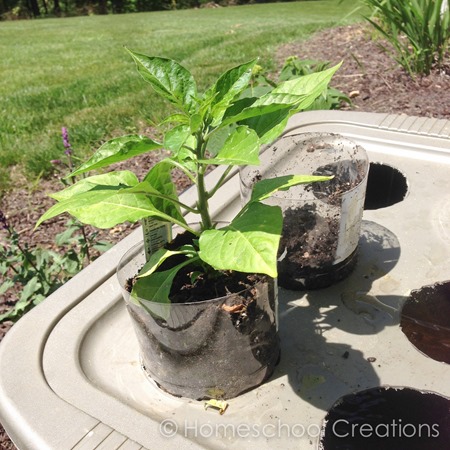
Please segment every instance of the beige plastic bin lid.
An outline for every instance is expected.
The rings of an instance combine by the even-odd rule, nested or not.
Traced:
[[[142,237],[138,229],[93,263],[19,321],[6,336],[0,346],[0,421],[19,449],[101,449],[210,448],[317,449],[319,431],[328,409],[343,395],[376,386],[406,386],[450,397],[450,367],[418,353],[399,328],[399,310],[411,290],[449,278],[450,238],[450,121],[385,114],[323,111],[296,114],[288,124],[287,133],[323,131],[343,134],[365,148],[371,162],[387,166],[405,178],[407,189],[404,199],[390,206],[364,212],[358,265],[347,279],[326,289],[307,292],[279,291],[280,332],[282,344],[281,361],[271,379],[262,386],[230,401],[226,413],[222,416],[212,409],[205,410],[203,403],[169,396],[158,389],[141,371],[137,343],[123,304],[115,274],[116,265],[124,252]],[[231,218],[239,205],[239,182],[235,172],[217,196],[214,213],[217,218]],[[194,202],[194,192],[189,190],[183,194],[184,202]],[[221,176],[220,167],[209,175],[209,182]]]

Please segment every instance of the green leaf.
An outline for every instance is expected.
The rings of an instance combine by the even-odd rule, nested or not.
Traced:
[[[161,248],[151,255],[150,260],[146,262],[146,263],[139,272],[137,279],[148,277],[153,274],[164,261],[172,256],[183,254],[183,251],[175,251],[169,250],[165,248]]]
[[[170,123],[189,124],[190,122],[189,116],[184,114],[172,114],[164,119],[163,121],[159,123],[159,127],[165,124]]]
[[[176,196],[176,188],[172,180],[171,176],[172,164],[167,160],[163,160],[154,165],[149,171],[144,178],[144,181],[149,183],[156,189],[160,192],[167,195],[172,195]]]
[[[233,116],[229,116],[225,117],[221,126],[224,126],[235,123],[239,123],[245,120],[250,118],[263,116],[269,114],[282,110],[289,111],[295,105],[282,103],[279,104],[275,103],[263,105],[255,105],[256,101],[249,106],[245,108],[237,114]]]
[[[195,153],[187,148],[183,147],[178,153],[171,161],[177,162],[182,165],[185,170],[191,172],[195,174],[197,170],[197,158]]]
[[[181,148],[185,143],[188,138],[191,134],[190,126],[186,125],[180,125],[173,128],[166,133],[164,139],[164,147],[169,150],[177,154]]]
[[[193,134],[200,130],[201,126],[202,126],[203,122],[202,116],[199,114],[193,114],[190,118],[190,122],[189,122],[191,133]]]
[[[119,193],[88,206],[81,206],[76,209],[71,209],[67,211],[82,222],[90,224],[99,228],[109,228],[124,222],[135,222],[146,217],[157,217],[161,220],[179,224],[177,219],[159,210],[145,194],[139,194]]]
[[[314,73],[290,80],[281,83],[269,93],[263,96],[251,106],[255,107],[263,105],[270,105],[274,103],[278,104],[295,105],[297,110],[302,109],[310,105],[326,88],[332,77],[341,65],[341,63],[331,68],[320,72]]]
[[[72,241],[74,232],[78,229],[75,227],[70,227],[55,236],[55,241],[56,245],[61,246],[65,245],[71,242]]]
[[[224,104],[226,103],[230,104],[237,95],[245,89],[246,89],[251,78],[252,72],[252,68],[256,65],[257,59],[245,63],[225,71],[218,79],[213,86],[207,90],[204,96],[206,98],[212,98],[212,105]]]
[[[146,136],[138,135],[127,135],[108,141],[101,146],[88,161],[83,164],[68,176],[66,178],[72,177],[88,171],[105,167],[118,162],[123,161],[141,154],[154,150],[162,148],[162,144],[156,142]]]
[[[182,213],[177,203],[179,199],[175,185],[172,180],[171,175],[172,166],[170,162],[171,161],[163,160],[152,167],[144,179],[144,182],[149,184],[160,193],[173,199],[173,201],[160,198],[153,198],[152,201],[156,208],[168,215],[173,217],[181,222],[185,223]]]
[[[41,294],[35,294],[32,302],[33,306],[35,306],[42,302],[47,296],[46,294],[45,296]]]
[[[145,81],[149,82],[153,88],[157,93],[183,111],[187,113],[193,112],[197,106],[196,100],[197,94],[197,89],[195,81],[192,75],[189,71],[174,60],[158,57],[151,57],[131,51],[127,49],[133,58],[137,66],[138,71]]]
[[[296,185],[329,180],[334,177],[324,176],[302,175],[289,175],[280,177],[262,180],[256,183],[253,188],[250,202],[257,202],[266,199],[278,191],[283,190],[287,190],[291,187]]]
[[[43,214],[36,226],[39,226],[42,222],[65,212],[69,213],[82,222],[101,228],[108,228],[127,221],[134,222],[145,217],[154,216],[166,221],[179,224],[186,224],[178,206],[171,199],[149,198],[149,193],[157,196],[164,195],[170,197],[176,202],[178,198],[175,188],[170,177],[170,163],[163,160],[151,169],[142,183],[138,183],[136,176],[130,171],[113,172],[84,179],[56,195],[59,202]],[[117,185],[117,181],[130,184],[123,184]]]
[[[93,248],[102,253],[107,251],[114,246],[114,244],[110,242],[104,241],[99,241],[92,245],[92,249]]]
[[[34,277],[26,284],[21,294],[19,302],[16,305],[16,311],[18,307],[23,307],[22,309],[26,307],[31,301],[30,299],[33,295],[35,293],[42,287],[42,285],[37,277]]]
[[[149,276],[156,271],[161,264],[165,261],[172,256],[182,254],[191,257],[197,253],[192,245],[187,245],[180,248],[181,249],[176,251],[165,249],[167,248],[161,248],[152,254],[149,260],[147,261],[139,272],[137,279]]]
[[[211,99],[211,115],[213,119],[213,125],[217,125],[222,119],[224,113],[239,93],[246,89],[251,78],[252,74],[252,69],[257,61],[256,59],[228,70],[222,74],[213,86],[206,92],[204,97],[207,102]]]
[[[207,150],[210,155],[214,157],[220,150],[224,146],[225,142],[232,133],[237,128],[235,124],[233,124],[225,127],[216,129],[210,136],[207,143]]]
[[[89,191],[74,195],[66,199],[61,200],[46,211],[39,219],[35,227],[37,227],[43,222],[65,212],[69,212],[80,220],[80,216],[72,213],[71,210],[75,211],[84,207],[87,209],[91,206],[96,204],[100,204],[113,196],[118,192],[118,188],[112,186],[107,189],[100,189]],[[94,225],[95,217],[91,220],[88,215],[86,223]],[[85,213],[84,217],[86,217]]]
[[[276,206],[270,206],[259,203],[251,203],[243,214],[234,219],[230,225],[221,229],[206,230],[201,235],[199,241],[200,250],[199,255],[202,260],[219,270],[233,270],[251,273],[263,273],[273,277],[277,277],[277,254],[282,227],[282,213],[280,208]]]
[[[259,165],[259,154],[260,144],[257,133],[245,126],[239,126],[226,140],[223,146],[216,156],[217,157],[205,160],[199,160],[199,162],[211,164],[240,165]]]
[[[229,118],[238,116],[241,112],[247,108],[249,108],[257,99],[257,97],[245,97],[235,101],[226,111],[224,115],[224,119],[228,119]]]
[[[301,110],[308,108],[314,101],[326,88],[333,75],[340,66],[340,64],[329,69],[284,82],[275,88],[269,93],[258,99],[249,106],[243,109],[234,116],[228,116],[223,120],[223,125],[237,122],[248,126],[256,131],[262,143],[267,143],[273,141],[282,132],[286,125],[288,118],[293,114]]]
[[[59,201],[66,200],[76,195],[93,190],[103,190],[110,186],[115,189],[124,187],[130,187],[135,185],[139,182],[136,176],[132,171],[119,171],[115,172],[110,172],[105,174],[92,176],[81,180],[65,189],[56,193],[50,194],[51,197]]]
[[[241,121],[240,123],[247,126],[255,131],[259,137],[260,143],[265,144],[272,142],[284,131],[289,118],[292,114],[292,108],[289,106],[278,110],[248,119]]]
[[[195,159],[195,153],[190,149],[196,147],[196,137],[191,134],[190,126],[186,125],[182,125],[175,127],[166,133],[164,141],[164,144],[167,149],[171,150],[172,154],[172,159],[180,162],[187,170],[191,165],[183,163],[186,159],[190,160]]]
[[[180,248],[180,251],[172,251],[165,249],[161,249],[154,253],[149,260],[140,271],[138,276],[133,286],[131,294],[131,299],[134,303],[143,307],[151,314],[162,318],[166,321],[170,316],[170,301],[169,297],[173,281],[179,270],[185,266],[199,259],[193,246],[188,245]],[[156,271],[161,265],[165,261],[170,257],[179,254],[185,254],[189,259],[165,271]]]
[[[144,181],[131,188],[123,190],[119,193],[122,195],[128,195],[138,202],[145,197],[152,206],[152,210],[159,213],[165,217],[166,222],[170,216],[172,218],[171,222],[176,223],[186,223],[184,218],[177,203],[177,197],[171,196],[160,197],[165,194],[163,194],[148,182]],[[153,216],[159,214],[148,214],[148,216]]]
[[[150,275],[142,278],[138,278],[134,284],[131,294],[132,297],[142,303],[142,300],[147,300],[148,302],[161,303],[170,303],[169,296],[173,281],[179,270],[183,267],[191,263],[192,259],[190,259],[170,269],[159,272],[154,272]],[[145,301],[144,305],[148,306],[150,304]]]
[[[20,310],[18,310],[16,311],[17,302],[15,306],[15,307],[6,311],[5,313],[1,314],[0,315],[0,323],[2,323],[4,321],[13,321],[17,320],[20,316],[22,311]]]
[[[10,288],[14,286],[14,282],[11,280],[7,279],[3,281],[3,282],[0,286],[0,295],[2,295],[7,292]]]
[[[73,196],[56,204],[43,214],[37,223],[36,227],[40,225],[42,222],[65,212],[69,213],[85,224],[89,224],[99,228],[109,228],[126,221],[135,222],[149,216],[159,217],[162,220],[174,223],[179,223],[178,221],[157,208],[147,194],[143,193],[128,193],[123,189],[116,186],[115,190],[112,186],[110,189],[94,190]]]

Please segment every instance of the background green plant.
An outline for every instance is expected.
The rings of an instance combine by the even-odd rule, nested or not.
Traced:
[[[373,10],[373,17],[365,17],[382,35],[392,46],[395,60],[405,68],[412,77],[416,74],[429,74],[433,66],[442,64],[445,53],[448,48],[450,37],[450,7],[444,10],[443,3],[448,3],[449,0],[365,0],[365,3]]]
[[[303,60],[296,56],[289,56],[286,60],[281,70],[278,78],[278,82],[290,80],[299,77],[319,72],[329,68],[331,63],[328,61],[320,61],[307,59]],[[321,96],[314,101],[306,110],[332,110],[339,109],[344,103],[351,104],[350,98],[339,90],[328,86]],[[261,93],[269,90],[278,84],[270,78],[267,71],[258,65],[251,80],[251,90],[257,90]]]
[[[97,242],[97,232],[83,234],[80,229],[84,226],[74,220],[69,220],[66,225],[66,229],[55,237],[56,249],[52,250],[36,247],[30,248],[28,243],[21,241],[19,235],[0,210],[0,223],[3,230],[3,238],[0,242],[0,296],[6,296],[11,289],[19,294],[11,297],[11,309],[0,315],[0,322],[8,320],[15,321],[57,289],[81,270],[90,260],[89,255],[93,249],[104,251],[109,247],[107,243]],[[64,251],[60,251],[63,247]]]
[[[98,231],[88,231],[84,224],[71,218],[66,222],[64,231],[55,236],[55,246],[54,250],[38,247],[30,248],[29,244],[21,239],[13,224],[9,221],[4,213],[0,209],[0,296],[10,295],[10,304],[11,308],[0,316],[0,322],[8,320],[15,321],[57,289],[95,259],[95,256],[111,247],[110,243],[98,240]],[[63,128],[62,133],[63,137],[64,155],[61,159],[51,161],[64,176],[73,170],[73,160],[75,156],[69,140],[67,129]],[[73,178],[63,179],[63,184],[67,186],[75,183],[77,179]]]
[[[3,22],[0,31],[0,97],[2,101],[0,117],[0,166],[4,171],[3,184],[7,184],[8,167],[16,164],[25,169],[28,180],[53,170],[50,160],[58,158],[60,153],[60,129],[63,124],[71,130],[71,141],[83,160],[106,138],[136,132],[144,132],[151,122],[156,122],[167,113],[167,106],[141,83],[133,82],[133,68],[123,51],[123,44],[144,53],[154,53],[174,59],[191,68],[201,88],[207,86],[222,70],[261,55],[259,64],[270,70],[275,69],[274,52],[278,45],[307,37],[319,29],[357,20],[358,14],[347,16],[354,8],[354,1],[320,0],[319,1],[266,4],[225,8],[158,12],[112,16],[77,17],[60,20],[45,19],[36,21]]]

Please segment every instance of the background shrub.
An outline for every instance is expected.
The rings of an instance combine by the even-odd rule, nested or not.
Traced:
[[[366,4],[372,9],[374,15],[365,18],[389,41],[394,50],[394,59],[406,69],[411,76],[415,74],[429,74],[431,69],[435,65],[440,66],[448,47],[450,36],[450,15],[449,0],[365,0]]]

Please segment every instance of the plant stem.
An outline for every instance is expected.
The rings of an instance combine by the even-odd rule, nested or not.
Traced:
[[[89,244],[88,238],[86,232],[85,226],[83,225],[81,225],[81,230],[83,238],[85,244],[86,258],[89,265],[91,262],[91,258]]]
[[[9,264],[9,266],[8,266],[16,275],[20,275],[19,271],[17,270],[13,264]],[[2,251],[1,250],[0,255],[3,258],[1,259],[6,259],[6,254]]]
[[[197,186],[197,193],[198,195],[197,208],[201,217],[202,230],[208,229],[212,229],[213,227],[212,221],[209,212],[208,198],[208,194],[206,190],[205,182],[204,178],[207,165],[203,164],[198,165]],[[197,147],[196,151],[198,160],[202,160],[205,156],[206,150],[206,141],[204,137],[202,132],[199,132],[197,136]]]
[[[22,247],[17,238],[16,246],[22,254],[24,258],[36,272],[36,273],[43,283],[48,284],[49,284],[49,282],[46,275],[42,270],[38,268],[30,257],[30,255],[27,249]]]
[[[178,168],[195,184],[196,184],[196,180],[188,170],[179,163],[178,162],[171,159],[169,159],[168,162],[173,165],[173,166]]]
[[[207,194],[205,186],[204,179],[203,166],[198,173],[197,187],[198,197],[197,207],[199,211],[201,217],[202,225],[202,230],[213,228],[212,221],[210,217],[208,205]]]
[[[197,209],[193,208],[192,208],[184,203],[177,200],[169,196],[164,195],[160,195],[152,194],[152,196],[161,198],[171,202],[179,206],[189,212],[196,214],[200,213],[199,212]]]
[[[189,232],[197,236],[199,236],[199,232],[196,231],[190,227],[186,224],[181,222],[182,221],[175,220],[172,218],[170,218],[170,222],[174,224],[179,226]]]

